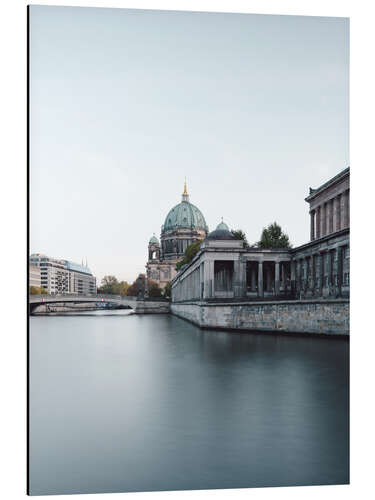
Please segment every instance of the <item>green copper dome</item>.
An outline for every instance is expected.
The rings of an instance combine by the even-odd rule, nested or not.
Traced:
[[[149,243],[152,244],[150,243],[159,244],[159,241],[155,235],[155,234],[150,238]]]
[[[222,221],[216,228],[216,229],[207,235],[207,239],[210,240],[232,240],[236,239],[229,229],[228,225]]]
[[[230,231],[230,230],[227,224],[222,221],[216,228],[216,230],[221,230]]]
[[[186,186],[183,194],[181,203],[172,208],[169,212],[162,227],[163,231],[182,229],[189,229],[193,230],[200,229],[204,230],[208,233],[208,227],[201,211],[196,206],[189,202],[189,196],[186,190]]]

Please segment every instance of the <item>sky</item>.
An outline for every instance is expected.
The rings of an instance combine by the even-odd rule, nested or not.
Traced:
[[[295,247],[310,240],[308,204],[304,201],[310,186],[316,188],[349,165],[349,22],[347,18],[151,11],[124,9],[30,6],[30,251],[79,262],[84,258],[98,281],[109,274],[131,282],[145,269],[148,242],[153,233],[158,237],[168,211],[181,200],[185,176],[191,202],[201,210],[211,231],[223,218],[230,228],[244,230],[250,243],[259,240],[262,228],[277,220]]]

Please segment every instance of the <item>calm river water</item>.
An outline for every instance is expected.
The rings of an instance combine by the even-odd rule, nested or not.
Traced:
[[[189,323],[169,315],[138,316],[121,312],[90,313],[78,315],[30,318],[30,494],[54,494],[249,487],[347,483],[349,479],[348,434],[348,371],[349,345],[346,340],[203,331]]]

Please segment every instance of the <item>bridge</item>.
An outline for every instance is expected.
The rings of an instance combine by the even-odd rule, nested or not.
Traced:
[[[54,304],[66,305],[71,304],[85,304],[92,303],[111,304],[115,306],[126,307],[133,309],[135,313],[139,314],[156,313],[165,313],[169,312],[169,300],[160,298],[151,298],[115,295],[111,295],[101,294],[97,295],[91,294],[60,294],[52,295],[45,294],[41,295],[29,295],[29,310],[30,314],[33,314],[39,306],[46,306]]]

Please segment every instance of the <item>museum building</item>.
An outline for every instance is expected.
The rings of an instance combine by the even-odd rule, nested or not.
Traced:
[[[258,301],[263,300],[336,299],[349,297],[349,261],[349,182],[350,170],[347,168],[315,190],[311,189],[305,200],[309,205],[310,219],[310,242],[292,249],[280,249],[246,248],[243,241],[235,239],[228,226],[222,221],[213,231],[207,234],[196,257],[181,269],[179,273],[172,273],[172,303],[195,300],[202,301],[237,299]],[[174,262],[184,254],[173,253]]]

